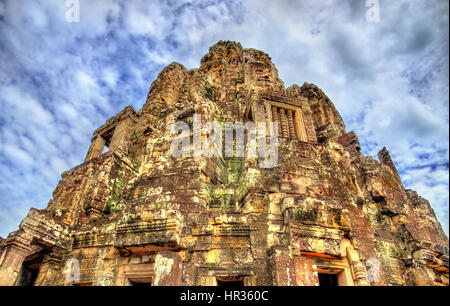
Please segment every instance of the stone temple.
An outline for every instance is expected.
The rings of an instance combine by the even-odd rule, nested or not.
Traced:
[[[244,49],[239,43],[220,41],[202,58],[200,68],[189,70],[179,63],[173,63],[163,69],[151,86],[146,102],[138,112],[129,105],[94,131],[85,162],[64,173],[46,209],[31,209],[16,231],[0,241],[0,285],[66,285],[86,286],[108,285],[257,286],[263,285],[290,286],[449,285],[448,240],[429,203],[414,191],[405,189],[388,151],[384,148],[378,153],[378,160],[362,155],[357,135],[346,130],[343,120],[331,101],[316,85],[306,83],[285,88],[269,55],[254,49]],[[177,134],[171,134],[169,128],[175,122],[184,122],[191,126],[194,114],[200,114],[202,121],[276,123],[278,127],[278,164],[273,168],[261,168],[256,157],[192,156],[172,157],[170,146]]]

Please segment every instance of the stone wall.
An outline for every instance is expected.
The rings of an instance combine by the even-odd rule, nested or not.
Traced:
[[[131,285],[135,284],[170,285],[222,285],[228,282],[250,286],[266,285],[307,286],[325,285],[325,280],[338,285],[448,285],[448,240],[429,203],[415,192],[404,188],[387,149],[380,150],[379,161],[363,155],[357,134],[346,131],[343,120],[329,98],[314,84],[294,85],[286,89],[268,55],[258,50],[244,48],[238,43],[220,41],[202,58],[200,68],[189,70],[176,62],[163,69],[151,86],[145,105],[137,112],[131,107],[125,108],[95,131],[84,163],[64,173],[46,210],[32,209],[16,231],[0,242],[0,285]],[[172,122],[183,121],[192,127],[194,114],[200,114],[202,122],[279,122],[278,164],[273,168],[261,168],[256,158],[250,156],[172,157],[169,147],[176,136],[169,133]]]

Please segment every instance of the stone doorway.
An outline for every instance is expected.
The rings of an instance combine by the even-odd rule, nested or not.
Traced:
[[[150,279],[146,280],[143,280],[145,281],[139,280],[134,280],[136,281],[129,280],[131,284],[131,286],[136,287],[147,287],[152,286],[152,280]]]
[[[18,277],[16,285],[21,286],[34,286],[38,278],[39,273],[44,257],[44,253],[36,253],[26,257],[22,264],[22,267]]]
[[[337,275],[335,274],[318,273],[319,283],[320,286],[327,287],[339,287]]]
[[[244,285],[244,277],[242,276],[239,276],[235,277],[216,277],[217,286],[222,287],[243,287]]]

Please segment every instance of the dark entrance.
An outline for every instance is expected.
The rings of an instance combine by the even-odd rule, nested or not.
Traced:
[[[338,285],[338,281],[337,276],[336,274],[332,274],[318,273],[319,282],[320,286],[327,287],[337,287]]]
[[[21,286],[34,286],[36,281],[38,277],[39,271],[43,260],[43,256],[39,256],[40,254],[36,257],[32,256],[31,258],[27,257],[23,263],[22,266],[20,277],[18,279],[18,285]]]
[[[138,287],[147,287],[152,286],[152,283],[150,282],[131,282],[131,286]]]
[[[29,255],[24,259],[19,277],[17,278],[16,285],[21,286],[34,286],[39,274],[39,272],[45,256],[51,252],[51,248],[46,247],[40,251]]]
[[[218,277],[216,278],[217,284],[218,286],[225,287],[240,287],[244,286],[244,282],[243,277]]]
[[[23,267],[23,268],[20,280],[21,284],[19,285],[24,286],[33,286],[38,276],[39,270],[39,268],[27,267]]]

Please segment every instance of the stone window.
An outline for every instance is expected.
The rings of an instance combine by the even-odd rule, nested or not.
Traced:
[[[271,102],[268,106],[269,117],[273,123],[277,123],[278,127],[278,136],[283,138],[296,139],[303,141],[307,141],[307,137],[305,127],[304,125],[302,112],[300,108],[280,103],[275,102]]]
[[[136,113],[130,105],[113,117],[107,120],[106,123],[96,130],[91,140],[91,144],[87,153],[85,161],[87,161],[100,156],[104,153],[115,150],[126,145],[130,135],[130,131],[137,121],[136,116],[135,118]]]
[[[102,153],[104,153],[108,151],[113,137],[115,128],[113,128],[101,135],[105,143],[104,147],[102,151]]]
[[[300,251],[301,256],[295,257],[294,261],[297,278],[297,285],[310,286],[322,286],[326,287],[347,286],[352,286],[354,285],[352,268],[349,263],[346,257],[335,256],[327,254],[312,252]]]
[[[145,264],[126,264],[121,267],[121,271],[123,271],[124,277],[124,284],[130,286],[152,286],[154,275],[154,263],[147,263]]]
[[[329,287],[346,286],[353,285],[352,277],[346,260],[346,258],[339,259],[321,260],[316,261],[317,266],[318,278],[320,286]]]
[[[113,138],[115,130],[115,126],[111,128],[102,133],[97,135],[93,141],[90,148],[86,158],[86,160],[90,160],[91,159],[99,156],[109,151],[110,146],[113,140]]]

